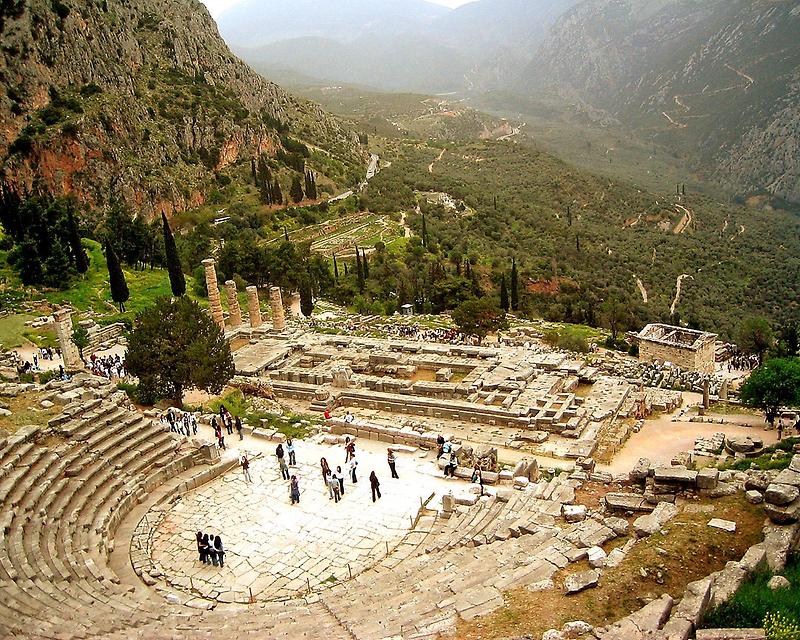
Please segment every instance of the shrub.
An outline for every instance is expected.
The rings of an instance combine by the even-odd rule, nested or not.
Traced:
[[[780,612],[773,612],[766,615],[764,619],[763,626],[768,640],[800,640],[800,626],[794,620],[789,618],[784,614]]]

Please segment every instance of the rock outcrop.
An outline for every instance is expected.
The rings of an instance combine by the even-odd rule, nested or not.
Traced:
[[[5,89],[0,96],[0,157],[3,163],[2,182],[21,192],[44,190],[56,195],[71,194],[89,204],[107,203],[110,196],[120,198],[146,216],[191,208],[202,204],[209,193],[233,178],[247,179],[251,172],[250,162],[263,154],[273,160],[297,139],[324,149],[325,153],[351,167],[364,161],[356,137],[313,104],[297,100],[250,69],[227,49],[205,7],[195,0],[141,0],[132,5],[122,0],[95,2],[34,0],[4,3],[0,23],[0,76]]]

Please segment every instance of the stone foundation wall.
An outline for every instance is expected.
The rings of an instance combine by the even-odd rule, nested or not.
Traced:
[[[687,347],[671,346],[642,339],[639,346],[639,359],[648,362],[670,362],[683,369],[697,371],[705,373],[714,373],[715,355],[713,342],[702,346],[698,351]]]

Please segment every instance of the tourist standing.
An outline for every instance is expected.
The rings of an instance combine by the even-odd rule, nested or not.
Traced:
[[[341,495],[344,496],[345,492],[344,485],[344,475],[342,471],[341,466],[337,466],[336,472],[336,476],[339,482]]]
[[[780,418],[777,427],[777,438],[779,442],[780,440],[781,442],[784,429],[784,427],[783,418]]]
[[[387,460],[391,473],[391,477],[394,479],[400,479],[396,471],[396,459],[394,453],[390,447],[388,450]]]
[[[226,423],[227,433],[228,435],[232,435],[233,431],[233,422],[230,414],[227,415]]]
[[[352,439],[347,435],[344,448],[346,453],[345,462],[346,463],[355,456],[355,438]]]
[[[335,471],[332,471],[329,475],[328,480],[328,484],[330,495],[330,499],[334,499],[337,504],[341,498],[340,489],[340,483]]]
[[[295,448],[293,442],[293,441],[290,437],[287,441],[287,445],[286,450],[288,454],[288,460],[289,458],[288,464],[291,466],[296,466]]]
[[[449,476],[454,478],[456,469],[458,465],[458,461],[455,452],[451,452],[449,459],[445,467],[444,472],[445,477]]]
[[[329,480],[329,476],[331,472],[331,470],[327,461],[323,456],[320,461],[321,470],[323,481],[327,486]]]
[[[349,471],[352,483],[357,483],[357,478],[356,469],[358,464],[354,457],[350,459],[349,467]]]
[[[206,562],[206,550],[203,544],[203,535],[201,531],[197,531],[196,535],[196,539],[197,549],[200,561],[204,563]]]
[[[202,550],[201,554],[203,558],[205,564],[211,564],[211,547],[208,534],[203,534],[201,546]]]
[[[250,464],[246,454],[244,454],[241,459],[241,465],[243,472],[244,477],[247,482],[252,482],[252,481],[249,469]]]
[[[225,554],[221,539],[221,538],[218,534],[214,539],[214,547],[215,555],[219,563],[220,568],[224,567],[224,554]]]
[[[235,421],[235,425],[239,438],[240,441],[243,440],[243,427],[241,419],[239,416],[236,416]]]
[[[284,458],[278,458],[282,479],[289,480],[290,476],[288,466]]]
[[[373,504],[376,500],[376,494],[378,499],[381,498],[380,488],[380,483],[374,471],[372,471],[369,477],[372,494],[372,498]]]
[[[296,475],[292,475],[290,483],[290,497],[292,505],[299,504],[300,498],[299,482]]]
[[[484,494],[484,487],[482,478],[482,474],[481,470],[477,464],[476,464],[474,468],[471,480],[474,484],[475,483],[479,484],[480,488],[480,495],[483,496]]]

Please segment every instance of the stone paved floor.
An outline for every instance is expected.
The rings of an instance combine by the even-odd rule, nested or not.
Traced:
[[[424,460],[415,455],[398,456],[399,480],[391,480],[385,458],[385,444],[374,442],[359,443],[358,484],[345,480],[345,497],[337,504],[330,499],[319,469],[319,458],[325,456],[330,464],[343,464],[344,449],[311,442],[297,442],[299,465],[289,470],[300,479],[301,496],[300,505],[290,505],[287,482],[282,480],[274,453],[275,444],[252,439],[243,442],[248,451],[262,455],[251,462],[252,483],[245,482],[241,470],[236,470],[202,488],[187,495],[168,512],[153,536],[153,559],[175,587],[195,590],[224,602],[239,599],[250,590],[254,599],[265,600],[292,596],[355,575],[382,559],[408,532],[422,502],[433,492],[466,492],[466,483],[440,478],[430,457]],[[221,535],[226,551],[224,569],[199,563],[195,547],[195,534],[197,530]],[[382,499],[372,503],[368,475],[373,468],[381,481]],[[227,455],[238,455],[238,451],[230,451]]]

